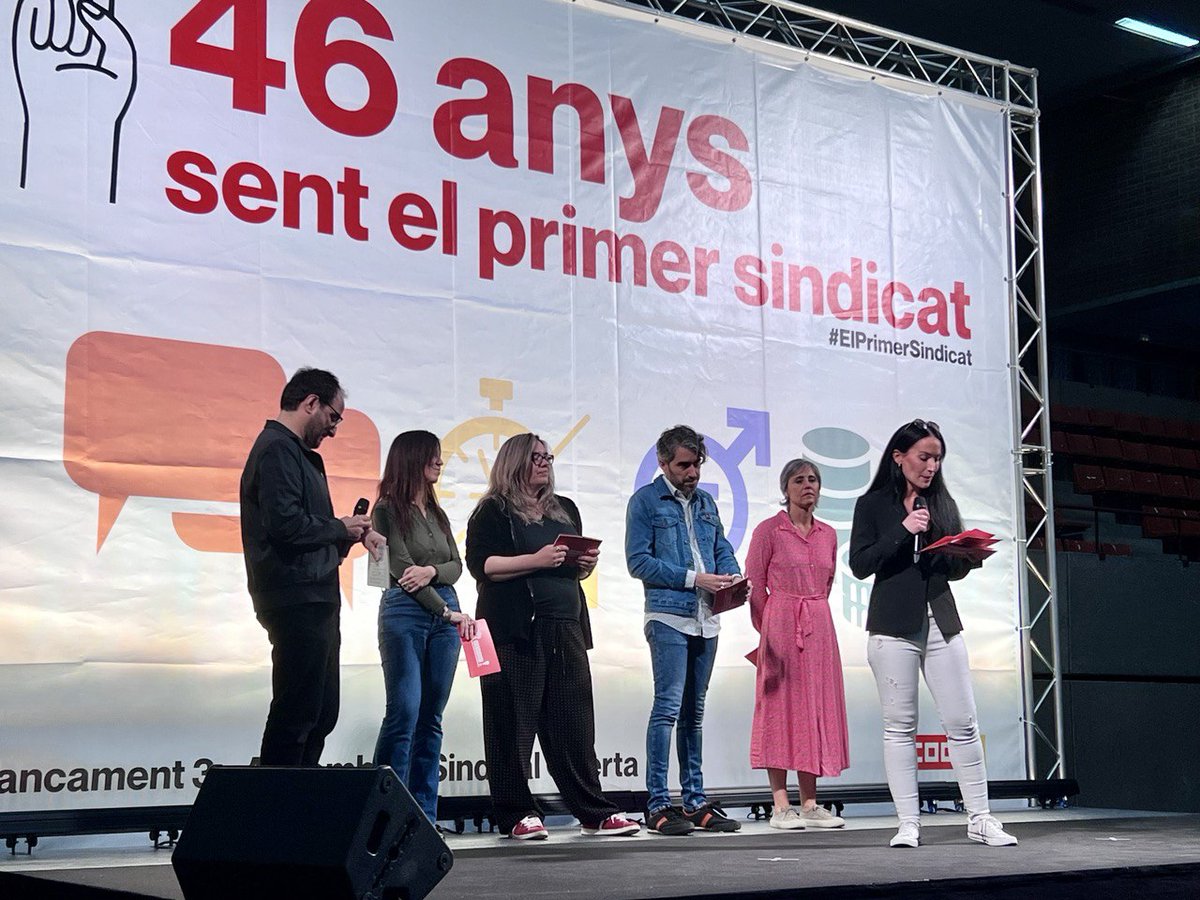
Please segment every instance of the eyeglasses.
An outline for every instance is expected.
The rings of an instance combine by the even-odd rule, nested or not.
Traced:
[[[914,419],[911,424],[924,430],[931,431],[940,431],[939,424],[931,420]]]
[[[552,454],[545,454],[537,452],[533,452],[531,455],[531,459],[534,464],[544,464],[548,466],[554,462],[555,456]]]
[[[333,405],[321,401],[321,405],[327,408],[331,414],[331,422],[332,426],[336,427],[342,422],[344,417],[342,413],[337,412],[332,406]]]

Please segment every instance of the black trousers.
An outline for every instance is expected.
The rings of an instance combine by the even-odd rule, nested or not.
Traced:
[[[327,737],[333,730],[338,718],[340,698],[340,604],[313,602],[258,613],[258,620],[266,630],[272,646],[272,699],[263,735],[260,754],[261,764],[271,766],[314,766],[318,764]]]
[[[595,826],[619,810],[602,795],[596,755],[592,684],[584,637],[576,620],[535,620],[533,647],[519,650],[511,644],[496,647],[502,671],[481,679],[485,757],[496,826],[506,835],[524,816],[544,816],[529,788],[531,756],[535,734],[539,741],[549,772],[571,813],[585,826]]]

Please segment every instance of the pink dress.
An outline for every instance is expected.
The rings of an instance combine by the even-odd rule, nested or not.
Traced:
[[[815,519],[808,535],[802,535],[791,523],[786,510],[756,526],[747,557],[746,574],[752,583],[750,605],[752,622],[760,634],[750,752],[751,767],[807,772],[820,776],[835,776],[849,766],[847,722],[841,660],[828,599],[836,568],[837,538],[832,527]]]

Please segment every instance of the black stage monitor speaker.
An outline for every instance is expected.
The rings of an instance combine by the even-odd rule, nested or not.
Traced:
[[[418,900],[430,892],[453,866],[453,854],[390,768],[295,768],[214,766],[208,771],[173,854],[172,864],[186,900],[302,900]]]

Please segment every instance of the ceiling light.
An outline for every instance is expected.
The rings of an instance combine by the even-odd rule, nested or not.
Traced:
[[[1200,43],[1197,39],[1175,32],[1129,17],[1120,18],[1116,23],[1116,27],[1162,42],[1190,49]]]

